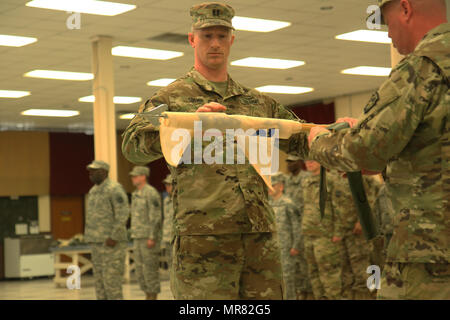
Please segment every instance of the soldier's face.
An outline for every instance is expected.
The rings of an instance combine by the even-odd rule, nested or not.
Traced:
[[[305,163],[306,167],[309,172],[314,172],[318,171],[319,167],[320,169],[320,164],[318,162],[314,161],[306,161]]]
[[[213,69],[218,69],[226,67],[231,46],[234,40],[234,35],[232,35],[231,30],[226,27],[217,26],[196,30],[192,33],[189,33],[189,41],[195,52],[195,57],[196,63],[199,63],[208,68]]]
[[[172,192],[172,184],[165,184],[165,188],[167,193],[171,194]]]
[[[146,176],[144,175],[141,175],[137,176],[133,176],[131,177],[133,185],[136,186],[138,186],[145,183],[146,181]]]
[[[411,39],[412,30],[410,28],[408,10],[412,10],[409,7],[407,8],[404,7],[404,3],[409,3],[404,1],[398,2],[394,1],[385,5],[382,9],[383,17],[385,21],[388,26],[388,35],[392,40],[393,45],[401,55],[406,55],[414,51],[415,47],[414,48],[415,43]]]
[[[95,184],[99,184],[103,182],[106,178],[108,174],[109,173],[105,170],[101,169],[90,169],[88,170],[89,174],[89,178],[91,182]]]

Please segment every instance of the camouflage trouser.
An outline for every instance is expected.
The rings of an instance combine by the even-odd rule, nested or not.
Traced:
[[[446,300],[450,299],[450,264],[436,263],[392,263],[387,262],[382,275],[380,288],[377,299],[401,300],[412,299],[424,300],[426,299],[441,300]]]
[[[146,293],[160,293],[159,268],[159,264],[160,244],[157,242],[153,248],[149,249],[147,246],[147,239],[134,239],[133,255],[135,263],[135,271],[138,282],[141,289]]]
[[[308,271],[308,265],[305,256],[304,243],[302,243],[300,249],[299,247],[300,252],[298,256],[298,266],[299,270],[296,274],[297,291],[298,291],[305,294],[307,293],[312,294],[312,290]]]
[[[355,298],[362,299],[362,298],[373,299],[367,286],[367,279],[370,275],[366,271],[371,264],[370,260],[372,251],[371,245],[366,240],[363,235],[355,235],[350,233],[345,235],[342,241],[344,249],[344,255],[343,259],[344,263],[343,276],[343,294],[345,298],[351,299],[355,293]]]
[[[90,244],[92,251],[91,258],[93,266],[93,270],[95,281],[96,296],[98,300],[116,300],[123,299],[122,289],[122,285],[124,277],[125,256],[126,244],[125,242],[119,242],[113,247],[109,247],[102,243],[92,243]]]
[[[341,242],[333,243],[329,237],[319,237],[317,238],[305,237],[305,256],[308,266],[309,277],[314,295],[317,300],[322,299],[342,299],[342,284],[341,280],[343,263],[342,259],[343,253],[343,246]]]
[[[167,241],[164,241],[162,245],[162,246],[164,249],[165,254],[167,261],[169,271],[172,265],[172,247],[171,242]]]
[[[290,256],[290,248],[281,248],[281,260],[283,279],[285,290],[284,299],[289,300],[296,300],[297,296],[297,292],[300,292],[298,280],[297,276],[300,272],[299,256]]]
[[[268,233],[250,233],[248,234],[196,235],[176,236],[173,248],[173,261],[170,278],[172,292],[175,298],[184,300],[189,299],[282,299],[283,294],[282,283],[282,276],[278,243],[276,234]]]

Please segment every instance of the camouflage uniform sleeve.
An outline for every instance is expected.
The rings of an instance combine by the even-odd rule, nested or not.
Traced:
[[[293,236],[293,240],[292,247],[299,250],[301,247],[301,240],[302,236],[301,231],[301,218],[300,213],[297,208],[293,205],[288,207],[288,214],[289,214],[292,227]]]
[[[308,159],[309,150],[307,136],[306,132],[301,132],[291,136],[289,139],[283,139],[279,141],[279,145],[281,150],[289,154],[295,155],[300,157],[303,159]],[[280,104],[273,100],[272,105],[272,109],[273,117],[279,119],[293,120],[304,123],[305,121],[297,117],[297,116]]]
[[[158,159],[162,157],[162,153],[161,149],[158,129],[153,126],[149,121],[136,114],[123,134],[122,152],[126,159],[135,164],[139,165],[143,165]],[[163,93],[156,93],[154,96],[139,107],[139,113],[148,111],[161,104],[165,104],[169,105],[169,97]]]
[[[152,189],[147,196],[147,204],[149,220],[149,232],[148,239],[152,239],[155,240],[160,238],[161,228],[161,198],[158,192]]]
[[[325,166],[343,171],[357,171],[363,169],[375,171],[382,171],[390,159],[400,153],[409,142],[424,115],[436,89],[442,82],[442,77],[437,73],[435,68],[430,61],[422,57],[406,58],[394,68],[390,76],[374,94],[364,109],[364,113],[355,126],[351,129],[342,130],[332,134],[320,135],[313,141],[310,152],[310,157]]]
[[[124,230],[126,230],[126,224],[129,217],[129,209],[128,198],[125,192],[121,186],[117,186],[112,189],[111,196],[111,201],[113,209],[114,215],[114,220],[111,235],[111,239],[116,240],[122,239]]]

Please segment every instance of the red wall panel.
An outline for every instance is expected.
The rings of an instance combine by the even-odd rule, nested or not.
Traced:
[[[297,116],[306,121],[311,123],[322,124],[329,124],[335,122],[335,114],[334,103],[328,104],[324,104],[318,103],[320,104],[316,104],[307,106],[294,106],[290,108]]]
[[[49,134],[50,144],[50,195],[81,195],[88,192],[92,185],[89,179],[86,167],[94,158],[94,143],[93,136],[80,133],[64,133],[52,132]]]

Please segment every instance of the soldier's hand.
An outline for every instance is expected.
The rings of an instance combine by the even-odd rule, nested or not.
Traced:
[[[149,249],[153,248],[156,244],[156,242],[154,240],[150,239],[148,239],[147,242],[147,246]]]
[[[351,128],[358,122],[358,119],[348,117],[345,117],[337,119],[336,123],[338,123],[347,122]]]
[[[308,138],[308,146],[311,147],[312,142],[316,136],[320,133],[325,132],[330,132],[330,131],[324,128],[319,126],[315,126],[310,129],[310,132]]]
[[[110,238],[107,238],[106,242],[105,243],[106,245],[110,247],[114,247],[116,244],[118,242]]]
[[[214,102],[211,102],[207,103],[197,109],[196,112],[219,112],[226,111],[227,108],[224,106],[218,103]]]
[[[291,248],[290,250],[290,254],[291,256],[295,256],[299,255],[300,251],[294,248]]]
[[[353,232],[353,234],[357,235],[361,235],[362,233],[362,227],[359,221],[357,222],[356,222],[352,232]]]
[[[331,241],[334,243],[336,243],[342,240],[342,238],[341,237],[333,236]]]

